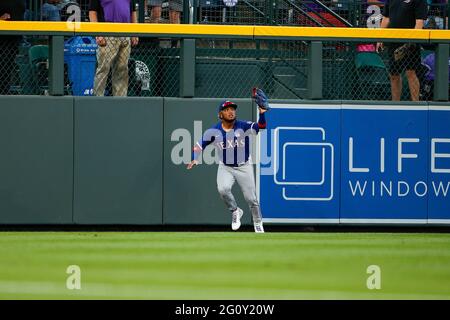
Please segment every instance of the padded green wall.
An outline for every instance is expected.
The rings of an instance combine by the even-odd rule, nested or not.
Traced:
[[[162,157],[163,143],[162,139],[163,121],[163,99],[153,98],[109,98],[86,97],[75,99],[75,126],[74,207],[74,223],[79,224],[162,224]]]
[[[61,97],[27,97],[5,96],[0,98],[0,224],[72,224],[73,153],[73,99]]]

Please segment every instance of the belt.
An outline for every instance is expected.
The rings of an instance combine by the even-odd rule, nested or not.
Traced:
[[[225,166],[232,167],[240,167],[246,165],[248,162],[249,161],[237,164],[226,164],[224,163]]]

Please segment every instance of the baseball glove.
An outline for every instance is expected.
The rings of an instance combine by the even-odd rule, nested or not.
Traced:
[[[414,44],[408,43],[397,48],[394,52],[394,60],[397,61],[402,60],[408,53],[414,49]]]
[[[271,109],[270,108],[268,101],[268,98],[262,89],[257,88],[253,88],[253,98],[256,104],[261,108],[267,110]]]

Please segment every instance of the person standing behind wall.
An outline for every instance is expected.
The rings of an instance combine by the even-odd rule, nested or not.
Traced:
[[[413,44],[405,44],[393,43],[388,45],[389,65],[389,69],[392,97],[392,101],[400,101],[402,89],[402,81],[401,74],[405,69],[410,92],[411,101],[419,101],[420,84],[416,72],[421,63],[420,50],[420,46]],[[427,16],[427,5],[426,0],[386,0],[382,16],[381,28],[393,28],[416,29],[422,29]],[[377,51],[383,48],[383,43],[377,43]]]
[[[95,38],[98,46],[97,53],[97,67],[94,82],[94,95],[99,96],[104,96],[109,72],[112,66],[112,90],[114,96],[127,96],[128,88],[128,63],[131,51],[131,46],[136,46],[139,41],[137,37],[104,37],[100,36]],[[135,0],[90,0],[89,7],[89,18],[90,22],[127,23],[137,23],[137,13],[135,9]]]
[[[16,67],[15,58],[18,53],[18,46],[21,40],[21,36],[6,36],[0,35],[0,95],[6,95],[10,93],[11,81],[11,76],[14,72],[14,68]],[[0,0],[0,23],[7,23],[7,21],[24,21],[25,5],[25,0]]]
[[[181,13],[183,10],[183,0],[168,0],[169,10],[169,24],[181,24]],[[163,0],[145,0],[145,8],[147,9],[149,4],[151,8],[151,15],[149,21],[151,23],[159,23],[163,22],[162,17],[162,8]],[[171,48],[175,48],[179,46],[179,41],[174,39],[171,42]]]
[[[180,18],[180,14],[183,10],[183,4],[182,0],[169,0],[169,23],[174,24],[181,24]],[[151,10],[150,23],[160,23],[162,14],[162,6],[163,0],[145,0],[145,9],[149,5],[151,6]]]
[[[59,9],[59,6],[61,2],[61,0],[46,0],[44,4],[42,5],[41,12],[42,20],[45,21],[61,21],[61,17]]]

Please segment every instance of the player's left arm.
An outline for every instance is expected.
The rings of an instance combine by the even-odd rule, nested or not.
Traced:
[[[269,100],[266,94],[262,89],[256,87],[252,89],[252,97],[254,101],[258,107],[259,113],[259,119],[257,123],[248,122],[249,126],[246,130],[251,130],[257,134],[258,133],[260,129],[265,129],[267,125],[266,121],[265,114],[270,108],[269,104]]]
[[[257,125],[258,125],[258,129],[265,129],[267,125],[266,119],[265,117],[265,113],[269,110],[259,107],[259,119]]]
[[[267,111],[266,109],[258,108],[259,110],[259,117],[258,122],[250,122],[252,121],[247,122],[244,126],[244,129],[245,131],[252,130],[252,134],[253,133],[257,134],[261,129],[265,129],[267,125],[265,114]]]

